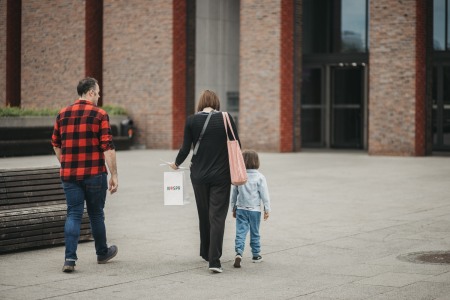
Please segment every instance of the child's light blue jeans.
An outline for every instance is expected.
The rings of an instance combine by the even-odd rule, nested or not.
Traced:
[[[235,248],[236,254],[242,255],[244,250],[246,237],[247,234],[250,230],[250,245],[252,252],[253,257],[259,256],[260,252],[260,237],[259,230],[261,218],[261,211],[251,211],[240,209],[236,209],[236,231]]]

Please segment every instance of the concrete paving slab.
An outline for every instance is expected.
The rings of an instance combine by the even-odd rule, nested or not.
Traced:
[[[93,242],[80,243],[78,251],[77,271],[72,274],[61,273],[64,246],[0,255],[0,299],[282,299],[450,299],[450,266],[412,263],[399,260],[397,256],[414,252],[450,249],[450,184],[450,160],[446,157],[373,157],[361,152],[344,152],[260,153],[261,172],[267,177],[273,210],[268,221],[261,224],[261,235],[263,262],[257,265],[250,262],[250,250],[247,242],[242,269],[233,269],[235,222],[230,213],[227,219],[222,260],[224,274],[211,274],[207,269],[207,264],[199,256],[198,221],[192,187],[187,185],[191,203],[184,206],[163,206],[162,174],[168,168],[159,166],[160,160],[173,161],[177,151],[155,150],[134,150],[117,152],[119,172],[119,193],[107,197],[106,222],[109,243],[119,245],[119,255],[107,265],[97,265]],[[0,168],[38,167],[57,164],[54,156],[0,158]]]

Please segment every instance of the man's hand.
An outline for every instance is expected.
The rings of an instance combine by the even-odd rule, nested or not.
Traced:
[[[110,172],[111,176],[110,180],[109,181],[109,190],[111,194],[115,193],[117,191],[118,187],[118,177],[116,159],[116,155],[115,150],[109,150],[104,152],[106,163]]]
[[[109,190],[111,195],[115,193],[117,191],[118,187],[118,179],[117,175],[112,175],[109,181]]]
[[[173,169],[175,170],[179,169],[178,165],[177,167],[175,163],[171,163],[169,166]]]
[[[269,217],[269,212],[264,212],[264,221],[266,221]]]

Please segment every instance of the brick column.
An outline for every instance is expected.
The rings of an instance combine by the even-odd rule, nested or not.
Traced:
[[[425,4],[423,0],[378,0],[369,2],[370,20],[370,53],[369,64],[370,68],[369,83],[369,154],[380,155],[424,155],[425,133],[425,46],[424,15],[421,10]]]
[[[22,0],[8,0],[6,10],[6,93],[5,97],[7,106],[13,106],[20,107],[21,103],[21,32]]]
[[[295,9],[294,0],[281,0],[281,46],[280,91],[280,152],[289,152],[293,151],[293,121],[294,113],[293,109],[294,85],[294,17]]]
[[[103,90],[103,0],[87,0],[86,4],[85,37],[86,41],[85,58],[85,72],[86,76],[95,78],[98,80],[100,89]],[[102,107],[103,101],[103,97],[100,97],[97,104]]]
[[[186,50],[186,0],[173,0],[173,17],[172,38],[173,42],[172,51],[173,58],[172,69],[173,74],[172,95],[172,148],[175,149],[180,147],[183,139],[183,131],[185,122],[186,100],[186,69],[187,71]]]
[[[240,21],[240,85],[239,132],[243,148],[252,148],[259,151],[280,151],[280,127],[281,121],[280,117],[281,95],[280,91],[281,83],[280,75],[281,61],[280,41],[281,37],[281,2],[270,0],[241,0]]]
[[[7,48],[6,43],[7,45],[7,1],[0,1],[0,106],[2,107],[7,104],[6,95],[6,54]]]
[[[416,104],[415,111],[416,109],[415,139],[415,155],[419,156],[423,156],[426,154],[427,142],[426,127],[427,129],[427,111],[426,107],[427,91],[426,92],[427,84],[427,29],[426,25],[427,9],[427,0],[417,0],[416,3],[416,83],[415,81],[416,89]]]

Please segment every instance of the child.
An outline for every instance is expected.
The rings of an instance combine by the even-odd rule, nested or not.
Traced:
[[[250,244],[252,251],[252,261],[255,263],[263,261],[260,252],[260,240],[259,229],[261,217],[261,201],[264,206],[264,220],[268,220],[270,209],[270,200],[266,180],[264,176],[258,170],[260,164],[258,154],[254,151],[250,150],[246,150],[242,152],[247,171],[248,179],[247,184],[240,186],[232,186],[230,206],[233,213],[233,217],[236,218],[236,230],[235,249],[236,253],[234,265],[235,268],[240,268],[247,233],[250,229]]]

